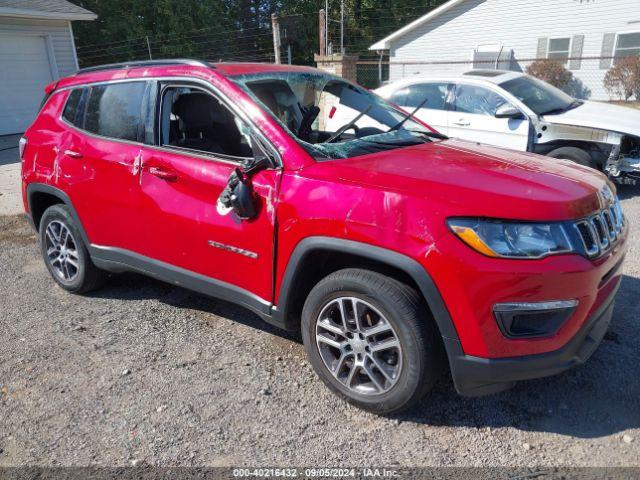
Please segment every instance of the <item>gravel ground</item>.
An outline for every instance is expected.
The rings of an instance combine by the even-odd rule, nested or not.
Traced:
[[[10,164],[3,165],[0,157],[0,216],[7,215],[14,215],[22,213],[24,209],[21,192],[21,162],[14,162]]]
[[[0,217],[0,467],[22,465],[81,465],[124,466],[134,464],[169,466],[470,466],[640,466],[640,314],[640,190],[623,190],[625,212],[633,225],[633,240],[612,326],[603,344],[586,365],[556,377],[523,383],[507,393],[476,399],[459,398],[446,378],[418,407],[396,418],[377,417],[340,402],[321,384],[308,365],[299,339],[272,328],[244,309],[135,275],[115,276],[105,288],[88,297],[70,295],[54,285],[40,259],[35,237],[22,217]]]

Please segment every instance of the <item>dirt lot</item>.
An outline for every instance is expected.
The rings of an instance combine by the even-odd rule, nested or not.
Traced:
[[[610,333],[586,366],[553,378],[520,384],[510,392],[477,400],[457,397],[449,380],[444,379],[420,406],[397,418],[382,418],[358,410],[336,400],[312,373],[298,338],[281,334],[241,308],[134,275],[116,276],[105,288],[89,297],[69,295],[54,285],[40,259],[34,235],[21,217],[0,217],[0,466],[28,465],[126,465],[130,464],[236,466],[430,466],[437,465],[482,466],[640,466],[640,242],[640,189],[623,191],[625,213],[633,224],[633,239]]]

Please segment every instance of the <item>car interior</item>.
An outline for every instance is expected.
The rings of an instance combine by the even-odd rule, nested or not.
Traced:
[[[327,142],[344,125],[359,115],[359,111],[351,107],[358,107],[359,95],[356,90],[341,82],[329,82],[321,89],[303,83],[299,85],[295,83],[291,84],[284,80],[271,79],[251,82],[246,85],[251,91],[271,112],[276,118],[301,140],[313,144]],[[364,116],[362,122],[354,124],[351,128],[340,135],[340,140],[349,140],[383,132],[383,126],[369,116]],[[339,108],[344,115],[335,116]]]
[[[247,158],[252,156],[249,136],[242,132],[242,121],[235,116],[230,110],[209,93],[190,87],[168,87],[163,91],[161,121],[161,145],[170,146],[214,154],[219,154],[227,156]]]

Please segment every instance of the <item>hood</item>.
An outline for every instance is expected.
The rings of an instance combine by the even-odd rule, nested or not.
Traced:
[[[544,120],[551,123],[565,125],[579,126],[617,132],[631,135],[640,136],[640,110],[605,103],[586,101],[583,105],[560,114],[543,116]]]
[[[496,148],[458,140],[448,140],[340,160],[327,161],[316,164],[323,176],[382,190],[425,199],[434,209],[441,208],[441,214],[447,216],[476,216],[519,220],[558,221],[584,217],[601,208],[599,192],[608,184],[606,177],[595,170],[567,161]]]

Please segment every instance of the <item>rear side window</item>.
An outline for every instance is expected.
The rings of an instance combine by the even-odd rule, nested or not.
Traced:
[[[445,83],[423,83],[408,86],[394,93],[390,100],[400,106],[416,108],[426,99],[426,102],[422,108],[438,110],[446,110],[446,99],[448,91],[448,85]]]
[[[145,95],[146,81],[95,86],[90,88],[84,122],[84,129],[89,132],[108,137],[125,140],[138,141],[144,131],[144,124],[142,110]]]
[[[69,95],[62,115],[64,119],[75,126],[82,128],[82,103],[83,105],[82,99],[85,89],[73,89]]]

